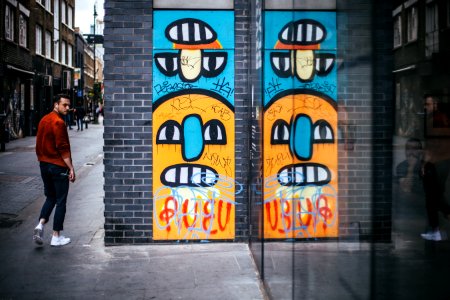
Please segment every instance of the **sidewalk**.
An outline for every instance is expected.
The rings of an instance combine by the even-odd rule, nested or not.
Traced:
[[[235,243],[129,245],[104,247],[102,136],[104,128],[100,125],[90,125],[88,130],[82,132],[70,131],[77,181],[70,188],[64,234],[73,239],[70,244],[61,248],[50,247],[51,222],[46,226],[44,247],[37,247],[32,241],[32,234],[44,198],[42,185],[34,151],[34,137],[7,143],[7,152],[0,154],[0,214],[5,220],[0,222],[0,299],[237,299],[265,299],[265,294],[247,244]],[[423,209],[421,199],[395,198],[394,207],[395,213],[393,243],[379,246],[365,243],[320,242],[294,243],[273,242],[265,244],[264,264],[266,287],[276,299],[449,299],[450,241],[434,243],[422,240],[419,235],[423,226]],[[445,222],[444,229],[450,230]]]
[[[77,143],[93,144],[91,151],[82,151],[82,155],[75,159],[75,167],[77,171],[77,180],[70,188],[64,234],[73,240],[70,244],[61,248],[50,247],[51,222],[45,227],[45,236],[46,242],[43,247],[36,246],[32,241],[32,234],[42,204],[44,200],[42,188],[35,187],[37,198],[27,192],[20,194],[24,198],[35,198],[24,208],[14,212],[18,216],[11,219],[19,221],[13,226],[0,229],[0,260],[2,264],[0,271],[0,299],[264,299],[260,283],[247,244],[228,243],[125,246],[105,247],[103,241],[103,168],[101,152],[95,153],[97,148],[102,146],[102,126],[90,125],[88,131],[70,133],[71,142],[76,157]],[[0,168],[5,176],[19,176],[7,173],[12,169],[5,166],[5,158],[26,157],[28,162],[35,157],[34,150],[22,153],[21,149],[33,148],[34,138],[27,138],[7,144],[7,150],[10,154],[0,154]],[[38,166],[30,165],[24,173],[35,180],[38,175],[33,169]],[[15,185],[23,187],[27,184],[16,180]],[[11,198],[2,198],[1,202],[11,202]],[[4,203],[0,207],[9,205]]]

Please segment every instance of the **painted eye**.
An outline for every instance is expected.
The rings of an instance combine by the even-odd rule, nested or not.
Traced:
[[[166,27],[165,34],[170,41],[174,43],[188,45],[193,45],[206,44],[214,42],[217,38],[217,34],[210,25],[198,19],[188,18],[183,18],[185,19],[180,19],[173,22]]]
[[[314,142],[317,143],[333,143],[334,141],[334,137],[333,130],[328,122],[324,120],[320,120],[315,123],[314,128]]]
[[[317,72],[317,75],[322,76],[324,76],[330,73],[334,66],[335,62],[335,55],[331,53],[317,53],[315,59],[315,68]]]
[[[291,67],[291,60],[290,53],[288,52],[273,52],[269,54],[271,59],[270,59],[272,67],[272,68],[277,76],[284,78],[291,76],[292,76]]]
[[[155,63],[159,71],[165,75],[171,77],[176,75],[178,70],[178,53],[171,53],[167,52],[165,53],[156,53],[154,56]]]
[[[226,133],[224,125],[219,121],[217,120],[212,120],[207,122],[204,126],[204,138],[205,144],[225,145],[227,141],[226,140]]]
[[[224,69],[226,67],[227,59],[227,53],[225,52],[203,52],[203,70],[202,75],[206,77],[215,77],[221,73]]]
[[[157,134],[157,139],[156,143],[159,144],[181,144],[180,126],[178,123],[172,120],[169,120],[162,124]]]
[[[280,119],[275,122],[272,128],[271,139],[271,144],[275,145],[276,144],[289,144],[289,126],[287,122],[283,120]]]
[[[326,37],[326,30],[324,26],[320,23],[314,20],[308,19],[304,19],[297,21],[289,23],[283,27],[279,34],[279,39],[282,43],[292,45],[313,45],[320,44]]]

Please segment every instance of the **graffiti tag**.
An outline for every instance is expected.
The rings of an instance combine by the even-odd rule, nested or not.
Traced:
[[[157,84],[154,86],[155,90],[158,95],[163,94],[165,94],[181,90],[187,90],[191,89],[196,88],[196,86],[190,83],[185,83],[183,82],[170,84],[168,81],[165,81],[161,84]]]
[[[222,79],[218,79],[217,81],[213,83],[214,87],[212,90],[228,97],[232,94],[233,94],[234,90],[235,89],[231,88],[231,84],[227,81],[224,81],[227,79],[223,78]]]
[[[272,77],[271,81],[268,82],[268,87],[265,89],[265,93],[270,97],[271,97],[275,94],[283,90],[281,87],[281,83],[280,83],[278,78],[276,78]]]
[[[217,153],[210,153],[206,152],[203,157],[205,159],[210,161],[212,166],[218,166],[222,167],[225,171],[227,176],[231,176],[231,165],[232,161],[231,158],[227,157],[222,157]]]

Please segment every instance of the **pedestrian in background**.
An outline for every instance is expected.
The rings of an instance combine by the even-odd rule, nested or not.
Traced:
[[[76,107],[75,112],[76,110],[77,126],[77,130],[78,132],[81,128],[81,131],[83,131],[83,124],[85,115],[85,111],[83,107],[80,105]]]
[[[53,232],[51,242],[51,246],[62,246],[70,243],[70,239],[63,236],[59,233],[63,230],[63,226],[66,210],[66,204],[69,188],[69,181],[74,182],[76,178],[72,161],[70,143],[67,128],[64,121],[64,117],[68,114],[70,107],[70,98],[68,95],[60,94],[54,98],[53,111],[43,117],[39,123],[36,141],[36,152],[40,167],[41,175],[44,185],[44,190],[46,198],[39,217],[39,222],[34,231],[33,239],[39,245],[43,244],[44,225],[49,221],[49,218],[56,205],[53,224]]]
[[[443,147],[439,144],[442,142],[428,141],[427,145],[424,152],[424,158],[422,163],[421,174],[425,195],[425,201],[428,220],[428,223],[430,230],[420,235],[423,239],[435,241],[440,241],[444,239],[441,234],[439,220],[439,212],[441,212],[446,219],[450,221],[450,207],[445,198],[445,192],[450,171],[450,157],[448,153],[448,147]]]
[[[71,131],[72,129],[72,114],[74,110],[73,109],[69,109],[66,115],[63,116],[64,120],[65,120],[66,126],[68,126]]]

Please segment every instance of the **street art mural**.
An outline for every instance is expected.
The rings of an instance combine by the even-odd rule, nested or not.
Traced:
[[[337,165],[338,161],[337,140],[337,80],[335,64],[336,52],[336,17],[334,12],[320,12],[304,11],[300,12],[266,11],[265,17],[264,100],[263,130],[264,214],[264,237],[276,239],[326,237],[336,237],[338,233],[337,196]]]
[[[235,237],[235,194],[242,190],[235,184],[234,95],[234,33],[234,15],[232,11],[181,11],[167,10],[154,12],[153,92],[153,240],[231,239]]]

